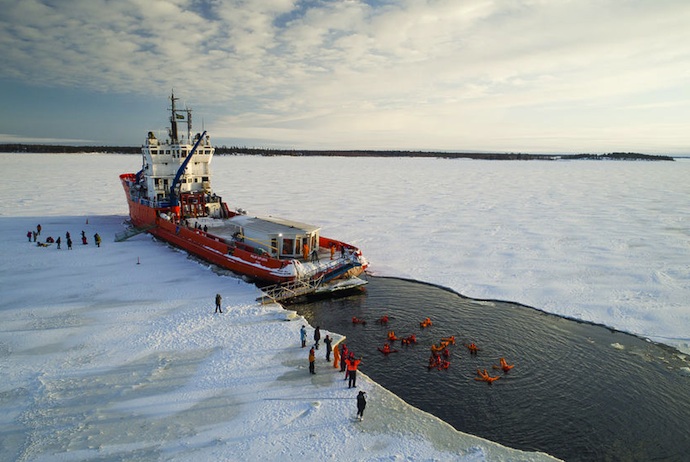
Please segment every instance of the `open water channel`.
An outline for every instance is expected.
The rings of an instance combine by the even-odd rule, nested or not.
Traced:
[[[442,419],[461,431],[483,437],[517,449],[543,451],[568,461],[685,461],[690,453],[690,382],[688,362],[677,350],[601,326],[566,319],[514,303],[472,300],[445,289],[419,282],[388,278],[371,277],[365,294],[290,306],[315,326],[345,335],[347,345],[363,358],[360,369],[374,380],[411,404]],[[457,344],[450,346],[450,366],[447,370],[428,369],[430,346],[449,336],[455,336]],[[401,338],[415,333],[418,344],[403,347],[398,340],[393,346],[398,352],[385,356],[377,350],[386,342],[389,329]],[[487,369],[491,376],[502,375],[492,384],[475,381],[477,369]],[[507,373],[493,368],[502,356],[515,367]],[[475,342],[481,350],[472,356],[464,344]],[[432,321],[432,327],[422,329],[419,323],[428,316]],[[389,317],[388,326],[375,322],[385,314]],[[352,316],[367,320],[366,324],[353,324]],[[375,402],[368,408],[375,413]]]

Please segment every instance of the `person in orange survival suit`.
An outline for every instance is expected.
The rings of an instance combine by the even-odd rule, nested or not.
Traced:
[[[352,352],[349,357],[346,361],[349,381],[348,382],[348,388],[356,387],[356,375],[358,366],[361,362],[361,358],[356,360]]]

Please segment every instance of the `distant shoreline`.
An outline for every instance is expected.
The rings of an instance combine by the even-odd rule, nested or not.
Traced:
[[[653,155],[630,152],[615,152],[600,154],[581,153],[577,154],[540,154],[518,153],[486,153],[385,150],[311,150],[267,149],[222,146],[216,148],[216,155],[292,156],[299,157],[315,156],[324,157],[390,157],[462,159],[495,160],[597,160],[674,161],[674,157],[665,155]],[[141,154],[141,147],[135,146],[79,146],[28,144],[0,144],[0,153],[71,153],[75,154],[86,153]]]

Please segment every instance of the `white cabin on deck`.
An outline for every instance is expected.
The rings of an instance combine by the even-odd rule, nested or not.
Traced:
[[[148,199],[156,203],[161,203],[169,199],[170,188],[179,169],[186,160],[193,148],[194,144],[200,135],[195,135],[194,139],[190,140],[191,144],[179,143],[174,144],[160,143],[153,133],[149,132],[146,143],[142,148],[143,160],[143,169],[146,185]],[[199,144],[196,151],[179,180],[179,193],[198,192],[211,193],[210,179],[211,175],[210,166],[214,150],[207,135]]]
[[[274,257],[285,258],[302,258],[307,259],[313,251],[318,249],[320,227],[294,221],[273,217],[251,217],[244,215],[239,215],[227,220],[237,227],[236,236],[237,240],[245,240],[249,244],[261,249]]]

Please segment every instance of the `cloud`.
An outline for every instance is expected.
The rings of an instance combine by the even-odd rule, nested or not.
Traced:
[[[494,133],[497,123],[522,127],[531,120],[523,135],[550,129],[553,115],[570,113],[572,136],[595,106],[602,113],[615,114],[621,106],[669,105],[675,92],[685,87],[689,72],[685,64],[690,60],[690,37],[685,19],[690,16],[690,3],[682,1],[652,2],[583,1],[575,2],[530,1],[504,2],[485,0],[462,2],[452,0],[354,1],[315,1],[275,0],[258,2],[201,0],[123,0],[116,2],[101,0],[24,0],[11,2],[4,10],[0,30],[0,45],[7,54],[0,76],[42,85],[164,97],[173,88],[194,103],[209,107],[217,137],[263,138],[297,144],[304,135],[321,138],[325,144],[353,141],[355,132],[364,144],[379,145],[395,141],[423,144],[438,142],[440,148],[461,147],[467,139],[480,144]],[[636,123],[644,123],[644,114],[635,114]],[[579,136],[590,136],[584,128]]]

